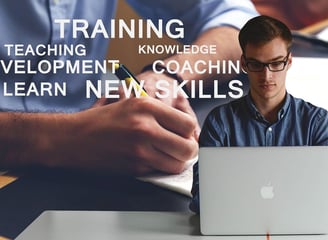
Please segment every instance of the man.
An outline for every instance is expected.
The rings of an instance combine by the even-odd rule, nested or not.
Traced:
[[[276,146],[289,145],[293,146],[314,145],[328,145],[328,114],[326,110],[315,106],[301,99],[295,98],[286,91],[286,74],[292,63],[292,55],[290,51],[292,42],[292,36],[290,31],[283,22],[267,16],[258,16],[248,21],[239,34],[239,41],[242,51],[241,62],[243,70],[248,74],[250,89],[249,94],[239,99],[216,108],[209,114],[200,134],[199,146]],[[193,201],[190,208],[199,212],[198,183],[198,164],[194,165]]]
[[[103,21],[108,33],[113,33],[109,23],[114,16],[116,1],[64,0],[37,1],[33,0],[20,1],[16,0],[8,0],[0,2],[0,27],[2,34],[0,41],[0,59],[2,59],[0,84],[0,141],[1,145],[0,156],[0,167],[5,168],[32,166],[65,167],[78,169],[138,175],[157,170],[170,173],[178,173],[184,169],[185,162],[197,154],[197,121],[187,99],[181,97],[166,99],[165,103],[150,97],[123,99],[110,105],[105,99],[85,98],[85,80],[90,79],[94,84],[102,77],[97,73],[66,74],[64,69],[57,70],[56,74],[39,72],[22,74],[17,74],[18,70],[22,71],[22,64],[15,69],[9,63],[14,60],[18,60],[33,68],[42,62],[41,71],[47,71],[47,61],[62,60],[76,61],[104,59],[109,39],[100,34],[91,37],[98,19]],[[163,19],[164,23],[175,17],[184,23],[185,33],[184,43],[199,45],[217,45],[217,53],[212,55],[181,54],[172,56],[165,60],[175,60],[181,63],[188,60],[191,64],[198,59],[236,59],[239,53],[236,38],[239,29],[245,21],[257,14],[250,1],[215,0],[211,1],[192,0],[188,1],[177,1],[129,0],[128,2],[142,15],[153,20]],[[67,96],[63,97],[23,95],[5,96],[4,93],[15,93],[15,82],[20,82],[28,87],[42,82],[61,83],[67,82]],[[40,44],[49,45],[86,46],[84,54],[35,54],[26,50],[28,45],[33,49]],[[145,86],[150,95],[154,96],[153,89],[157,80],[161,79],[173,82],[173,76],[166,73],[156,74],[148,69],[137,77],[146,81]],[[206,79],[211,76],[182,72],[178,72],[182,79]],[[72,23],[74,19],[84,20],[74,27],[82,30],[74,37]],[[65,22],[65,30],[58,20]],[[102,30],[98,25],[95,32]]]

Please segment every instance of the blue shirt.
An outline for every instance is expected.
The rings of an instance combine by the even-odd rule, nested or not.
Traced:
[[[263,146],[307,146],[328,145],[328,113],[325,109],[317,107],[299,98],[295,98],[291,95],[287,93],[284,104],[278,113],[277,121],[273,123],[267,122],[254,105],[250,96],[248,95],[224,105],[219,106],[212,110],[205,121],[200,135],[199,142],[200,147],[205,146]],[[195,211],[199,211],[198,181],[198,164],[194,164],[194,177],[192,193],[193,195],[193,200],[191,204],[191,209]]]
[[[106,29],[110,34],[110,20],[114,18],[117,0],[99,0],[95,1],[87,0],[4,0],[0,3],[0,29],[1,33],[0,44],[0,58],[7,62],[13,59],[20,60],[30,60],[33,67],[43,60],[48,60],[52,61],[57,59],[74,61],[79,60],[103,60],[106,56],[109,39],[105,38],[99,34],[93,39],[85,38],[81,35],[74,39],[68,27],[64,38],[60,38],[59,24],[55,24],[54,19],[86,19],[90,25],[88,31],[90,36],[97,19],[101,19],[106,25]],[[12,71],[6,75],[0,67],[0,111],[54,112],[75,112],[88,108],[96,101],[95,97],[88,100],[85,96],[85,81],[91,79],[94,83],[101,78],[100,74],[66,74],[65,70],[59,71],[55,74],[16,74]],[[231,26],[239,29],[248,19],[258,15],[250,0],[190,0],[186,1],[168,0],[126,0],[130,5],[134,7],[136,11],[146,18],[156,20],[161,19],[165,22],[173,18],[181,19],[184,24],[185,39],[180,40],[184,43],[190,43],[195,40],[198,35],[210,28],[217,26]],[[84,44],[88,50],[86,56],[8,56],[3,44],[22,44],[35,46],[39,44],[71,44],[75,45]],[[42,82],[67,82],[67,96],[63,97],[45,96],[4,96],[3,82],[8,82],[8,92],[13,92],[12,81],[28,84]]]

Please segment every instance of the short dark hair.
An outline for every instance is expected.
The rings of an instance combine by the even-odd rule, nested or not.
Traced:
[[[262,45],[278,37],[285,41],[287,46],[287,51],[290,52],[292,43],[292,35],[290,29],[281,21],[269,16],[261,15],[251,19],[244,25],[240,31],[239,36],[239,44],[244,54],[247,43],[248,44]]]

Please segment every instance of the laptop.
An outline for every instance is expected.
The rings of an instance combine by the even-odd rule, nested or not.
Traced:
[[[328,234],[328,146],[294,147],[208,147],[200,148],[199,155],[200,213],[200,230],[203,235],[288,235]]]

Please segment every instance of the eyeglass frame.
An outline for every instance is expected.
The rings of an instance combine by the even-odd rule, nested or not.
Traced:
[[[245,65],[250,72],[262,72],[264,69],[264,67],[267,67],[269,71],[274,72],[279,72],[284,70],[288,62],[289,56],[290,56],[290,52],[288,52],[286,56],[283,60],[279,61],[274,61],[266,63],[261,62],[256,60],[247,61],[246,57],[243,55],[244,60],[245,58]],[[256,71],[250,70],[248,64],[254,62],[262,65],[261,70]],[[274,63],[283,63],[283,65],[282,69],[278,70],[272,70],[269,65]]]

